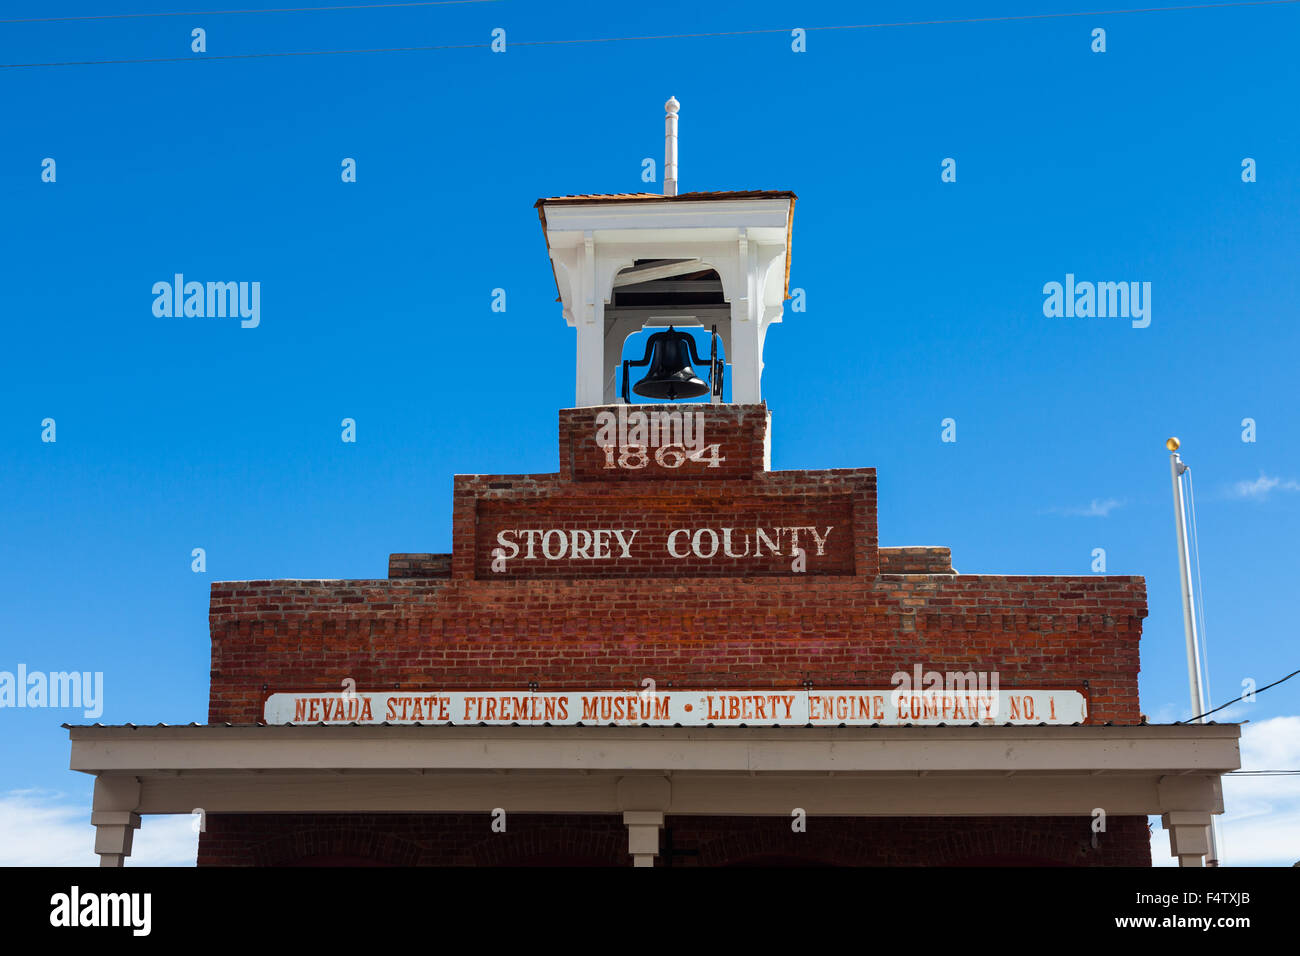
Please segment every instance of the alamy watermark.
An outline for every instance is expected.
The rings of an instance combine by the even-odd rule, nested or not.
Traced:
[[[1065,317],[1132,318],[1132,328],[1147,328],[1151,321],[1151,282],[1076,281],[1074,273],[1067,273],[1064,283],[1049,281],[1041,288],[1044,295],[1043,314],[1047,317]]]
[[[84,717],[89,719],[97,718],[103,714],[103,672],[28,672],[26,664],[18,664],[16,672],[0,671],[0,708],[82,708]]]
[[[720,444],[706,445],[704,437],[704,414],[700,411],[667,410],[663,411],[628,411],[627,406],[619,405],[616,412],[604,410],[596,415],[595,442],[605,454],[605,469],[623,468],[635,470],[646,467],[652,457],[660,467],[678,468],[687,460],[706,462],[708,468],[718,468],[725,459],[720,455]]]
[[[134,936],[148,936],[151,931],[151,911],[152,897],[150,892],[82,892],[78,885],[72,885],[67,893],[55,893],[50,899],[51,910],[49,920],[51,926],[67,928],[88,927],[130,928]]]
[[[172,281],[163,280],[153,284],[152,293],[155,297],[152,310],[155,317],[241,318],[241,328],[256,328],[260,323],[260,281],[212,282],[185,281],[183,274],[175,274]]]
[[[916,663],[910,671],[897,671],[891,677],[891,683],[897,692],[910,693],[951,692],[964,693],[997,694],[999,690],[999,672],[953,671],[945,672],[923,671],[922,664]]]
[[[999,692],[999,677],[997,672],[971,671],[923,671],[922,664],[913,664],[912,671],[897,671],[891,677],[891,696],[900,715],[909,715],[914,719],[941,718],[957,722],[993,720],[1000,716],[1002,708]],[[1011,708],[1019,714],[1018,703]],[[1032,712],[1032,703],[1026,709]]]

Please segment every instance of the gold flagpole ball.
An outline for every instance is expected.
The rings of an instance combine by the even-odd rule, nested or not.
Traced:
[[[1177,451],[1180,446],[1180,440],[1176,437],[1170,437],[1165,443],[1168,450],[1171,452]]]

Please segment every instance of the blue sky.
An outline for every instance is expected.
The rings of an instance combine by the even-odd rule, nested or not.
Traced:
[[[1099,546],[1110,573],[1146,575],[1150,594],[1140,689],[1145,713],[1166,722],[1189,715],[1165,437],[1178,434],[1196,481],[1214,703],[1294,671],[1292,552],[1300,530],[1300,433],[1295,392],[1300,243],[1300,130],[1294,119],[1300,5],[846,30],[815,27],[1085,10],[1062,3],[670,3],[612,7],[506,0],[446,7],[3,24],[0,63],[190,56],[191,28],[206,29],[208,55],[474,43],[473,50],[0,69],[0,335],[0,669],[104,671],[107,723],[206,719],[209,585],[214,579],[384,577],[390,551],[449,551],[452,474],[554,471],[556,409],[572,403],[574,336],[562,319],[533,203],[541,195],[642,190],[641,159],[662,160],[663,100],[681,100],[681,189],[788,188],[797,192],[791,286],[806,290],[808,307],[768,333],[763,393],[773,412],[773,467],[878,467],[881,544],[949,544],[961,572],[1087,574]],[[10,822],[54,818],[88,836],[89,781],[67,771],[66,711],[2,711],[0,809]],[[261,281],[261,323],[153,316],[151,286],[180,272],[193,279]],[[1082,280],[1151,282],[1151,322],[1044,317],[1042,285],[1070,273]],[[1300,679],[1228,713],[1269,729],[1268,757],[1300,767]],[[1281,785],[1264,811],[1274,839],[1239,838],[1276,862],[1300,860],[1300,796]],[[10,2],[1,17],[168,11],[169,0]],[[525,42],[766,29],[755,35],[530,46]],[[806,53],[792,53],[788,30],[809,27]],[[343,417],[357,420],[357,444],[338,440]],[[487,51],[495,27],[507,29],[507,53]],[[190,572],[193,547],[207,549],[207,574]],[[340,182],[342,158],[357,159],[357,183]],[[957,182],[939,181],[944,157],[957,160]],[[939,441],[945,417],[957,420],[957,443]],[[507,289],[507,312],[491,311],[492,289]],[[57,420],[57,443],[40,441],[44,418]],[[57,182],[41,182],[43,158],[56,159]],[[1257,182],[1242,183],[1243,158],[1257,161]],[[1257,421],[1257,442],[1240,440],[1245,417]],[[1095,27],[1106,29],[1106,53],[1090,50]]]

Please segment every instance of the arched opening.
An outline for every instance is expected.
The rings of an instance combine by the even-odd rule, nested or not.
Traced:
[[[730,310],[718,272],[697,259],[640,259],[620,271],[615,277],[609,302],[605,308],[606,357],[612,373],[606,388],[606,398],[613,399],[624,394],[623,360],[642,361],[650,358],[646,346],[650,336],[671,327],[690,336],[703,366],[693,365],[696,376],[711,385],[708,366],[712,344],[711,329],[716,327],[718,334],[718,356],[725,365],[730,335]],[[652,403],[666,400],[634,394],[634,386],[647,376],[647,366],[629,368],[627,392],[632,403]],[[709,394],[693,398],[677,399],[677,403],[711,401]],[[728,400],[724,385],[723,401]]]

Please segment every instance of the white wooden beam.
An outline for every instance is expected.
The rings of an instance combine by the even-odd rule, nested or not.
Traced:
[[[1174,812],[1221,813],[1223,807],[1215,776],[1198,777],[1199,787],[1181,792],[1174,801],[1161,792],[1156,775],[1134,774],[1089,777],[1084,774],[931,776],[824,775],[673,772],[669,792],[662,772],[654,777],[669,795],[651,805],[670,814],[787,816],[793,807],[802,807],[812,816],[1089,816],[1095,807],[1105,807],[1109,815],[1157,815]],[[299,812],[304,813],[373,812],[488,813],[498,805],[529,813],[617,813],[638,805],[626,798],[626,776],[615,773],[521,773],[507,774],[465,773],[327,775],[306,773],[247,776],[202,772],[182,777],[143,777],[135,814],[185,814],[200,806],[207,813]]]
[[[690,258],[673,262],[635,268],[623,271],[614,277],[613,288],[618,288],[659,279],[663,279],[700,271],[705,267],[699,258]]]
[[[806,773],[954,773],[1055,772],[1090,774],[1094,769],[1172,775],[1189,769],[1197,774],[1227,772],[1240,768],[1238,725],[1179,725],[1163,726],[832,728],[447,727],[441,726],[350,727],[245,727],[71,728],[72,769],[91,773],[238,770],[401,770],[413,767],[447,771],[508,769],[542,772],[582,769],[617,772],[674,770]]]

